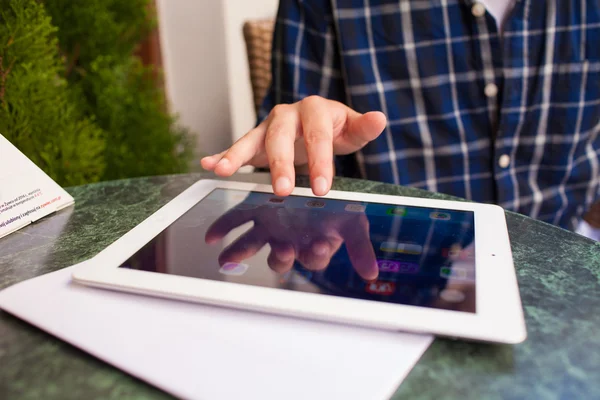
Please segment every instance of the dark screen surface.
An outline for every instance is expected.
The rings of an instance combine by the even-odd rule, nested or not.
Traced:
[[[266,193],[226,189],[216,189],[207,196],[124,263],[121,267],[160,273],[289,290],[472,313],[476,312],[475,291],[474,212],[297,196],[279,197]]]

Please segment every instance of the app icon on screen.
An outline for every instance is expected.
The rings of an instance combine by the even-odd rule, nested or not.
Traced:
[[[399,272],[404,273],[411,274],[415,274],[419,272],[419,265],[415,263],[400,262],[400,268]]]
[[[450,267],[442,267],[440,270],[440,276],[443,278],[450,278],[452,274],[452,268]]]
[[[228,262],[223,265],[219,270],[220,273],[226,275],[236,276],[240,276],[244,274],[247,270],[249,266],[245,264],[241,263]]]
[[[419,265],[414,263],[410,263],[397,261],[393,260],[385,260],[377,260],[377,262],[380,272],[386,272],[403,273],[414,274],[419,272]]]
[[[371,294],[374,294],[387,296],[393,294],[395,290],[395,282],[378,281],[367,283],[366,287],[366,291]]]
[[[450,214],[446,212],[434,212],[430,213],[430,218],[434,220],[450,220],[451,218]]]
[[[442,267],[440,270],[440,276],[443,278],[449,278],[463,280],[467,279],[467,273],[465,269],[457,267]]]
[[[366,208],[364,205],[360,204],[347,204],[345,207],[345,211],[350,212],[354,212],[361,213],[365,212]]]
[[[378,267],[380,272],[399,272],[400,270],[400,263],[392,260],[377,260]]]
[[[386,252],[402,253],[403,254],[420,255],[422,252],[422,246],[417,244],[411,243],[384,242],[380,246],[380,250]]]
[[[399,216],[405,216],[406,214],[406,209],[403,207],[395,207],[387,209],[387,213],[388,215]]]
[[[321,208],[325,207],[325,202],[321,200],[310,200],[306,202],[306,207],[313,208]]]

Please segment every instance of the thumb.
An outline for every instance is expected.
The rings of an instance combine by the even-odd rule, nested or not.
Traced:
[[[339,155],[350,154],[362,148],[369,142],[377,138],[382,133],[386,126],[387,122],[387,118],[383,113],[378,111],[361,114],[349,109],[346,123],[343,129],[334,141],[334,152]]]

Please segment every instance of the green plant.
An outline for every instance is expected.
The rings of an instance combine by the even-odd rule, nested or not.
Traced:
[[[0,0],[0,131],[38,165],[62,185],[73,185],[108,179],[182,172],[186,170],[192,153],[186,130],[178,126],[174,117],[167,112],[162,91],[151,77],[151,69],[144,66],[133,54],[138,43],[151,29],[154,23],[148,14],[148,0],[44,0]]]
[[[64,67],[57,50],[58,44],[55,34],[56,30],[42,5],[32,0],[0,0],[0,132],[24,152],[27,156],[56,180],[64,184],[77,184],[101,179],[104,171],[104,133],[84,111],[80,101],[81,95],[70,87],[64,76]]]

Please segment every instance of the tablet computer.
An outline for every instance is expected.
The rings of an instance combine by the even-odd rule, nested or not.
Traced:
[[[288,198],[275,196],[270,185],[211,180],[200,180],[75,271],[74,281],[87,285],[148,295],[381,329],[435,334],[441,336],[500,343],[519,343],[526,339],[526,329],[503,209],[495,205],[336,191],[317,198],[308,188],[296,188]]]

